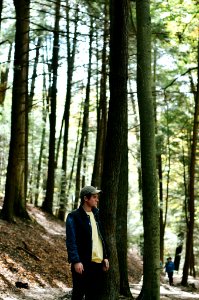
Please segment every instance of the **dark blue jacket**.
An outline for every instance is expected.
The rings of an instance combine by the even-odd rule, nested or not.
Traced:
[[[175,267],[174,262],[170,261],[166,263],[166,271],[167,273],[172,272],[174,271]]]
[[[89,216],[86,213],[81,205],[78,209],[68,214],[66,222],[66,242],[68,257],[69,262],[73,264],[78,262],[82,262],[84,264],[90,264],[92,257],[92,230]],[[103,247],[103,254],[104,258],[109,258],[109,253],[108,248],[105,240],[102,228],[99,218],[99,210],[96,208],[92,209],[95,218],[99,234],[101,238]]]

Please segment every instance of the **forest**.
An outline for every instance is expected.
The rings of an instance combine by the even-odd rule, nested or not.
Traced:
[[[175,261],[175,269],[181,273],[181,287],[187,286],[189,276],[197,277],[199,269],[198,213],[199,193],[199,131],[199,55],[198,0],[153,0],[97,0],[44,0],[40,2],[36,0],[0,0],[0,198],[2,204],[0,218],[12,224],[18,219],[31,220],[27,206],[31,205],[64,222],[68,213],[79,206],[79,192],[84,185],[92,185],[103,190],[99,204],[100,212],[111,252],[110,263],[112,267],[108,273],[103,300],[115,300],[121,295],[131,298],[128,276],[127,259],[128,249],[135,245],[143,259],[143,283],[138,299],[151,300],[160,300],[160,279],[161,267],[170,255]]]

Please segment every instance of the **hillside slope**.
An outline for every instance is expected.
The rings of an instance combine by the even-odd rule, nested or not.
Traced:
[[[8,292],[19,293],[24,293],[26,289],[34,289],[35,291],[38,289],[48,289],[53,288],[62,290],[66,290],[71,287],[70,265],[67,262],[67,253],[65,245],[65,224],[52,216],[45,213],[40,209],[29,205],[28,207],[28,211],[32,221],[24,221],[17,219],[14,225],[0,219],[0,281],[1,291],[4,295]]]
[[[65,223],[58,220],[54,217],[29,204],[27,208],[32,221],[25,221],[18,219],[12,224],[0,219],[0,285],[1,289],[0,294],[0,299],[57,299],[71,290],[72,283],[71,278],[70,266],[67,261],[67,253],[65,243]],[[129,277],[131,282],[137,283],[140,281],[142,273],[142,263],[135,251],[131,251],[129,259],[129,264],[130,268]],[[40,295],[45,294],[45,297]]]
[[[65,223],[58,220],[54,217],[31,205],[28,205],[28,212],[32,221],[25,221],[18,219],[12,224],[0,219],[0,300],[19,300],[23,299],[30,300],[63,300],[70,299],[71,289],[72,284],[71,277],[70,266],[67,261],[67,253],[65,243]],[[194,300],[199,299],[199,283],[198,279],[190,279],[190,284],[187,288],[180,287],[180,274],[175,274],[174,279],[175,287],[169,287],[167,277],[163,276],[161,282],[161,300],[192,299]],[[128,267],[129,279],[132,295],[136,298],[139,294],[141,289],[142,265],[141,259],[135,249],[131,249],[128,254]]]

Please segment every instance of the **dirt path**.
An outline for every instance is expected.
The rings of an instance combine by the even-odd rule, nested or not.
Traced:
[[[169,287],[166,283],[165,285],[161,285],[160,292],[161,296],[160,299],[163,300],[175,300],[179,299],[186,300],[190,299],[194,300],[199,299],[199,294],[197,293],[182,291],[180,288],[176,287]],[[131,288],[131,291],[134,298],[138,297],[138,296],[140,292],[140,285],[137,285],[133,284]]]
[[[168,282],[168,278],[166,277],[162,277],[161,281],[162,281],[160,288],[160,295],[161,295],[160,299],[163,300],[187,300],[191,299],[194,300],[199,299],[199,280],[191,277],[188,278],[189,286],[187,287],[182,287],[180,284],[181,279],[181,275],[177,274],[174,274],[174,286],[170,286]],[[141,288],[142,284],[141,282],[138,284],[132,284],[130,285],[132,294],[135,299],[139,295]]]
[[[18,289],[16,288],[12,290],[0,291],[0,300],[56,300],[67,300],[71,299],[71,289],[69,288],[60,289],[56,288],[43,288],[34,287],[27,289]],[[180,287],[176,286],[171,287],[167,284],[161,284],[160,292],[161,294],[160,300],[188,300],[190,299],[194,300],[199,299],[199,293],[191,291],[183,291]],[[134,299],[136,299],[140,292],[141,284],[130,284],[131,290]]]

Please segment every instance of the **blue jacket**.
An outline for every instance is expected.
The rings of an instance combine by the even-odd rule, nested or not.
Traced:
[[[66,222],[66,245],[68,254],[68,258],[69,262],[73,264],[78,262],[82,262],[84,264],[90,264],[92,257],[92,230],[89,217],[86,213],[81,205],[78,209],[68,214]],[[92,209],[95,218],[99,234],[101,238],[103,247],[103,254],[104,258],[109,258],[109,253],[107,245],[105,241],[104,235],[101,224],[99,218],[99,210],[96,208]]]
[[[166,272],[169,273],[169,272],[173,272],[175,268],[174,262],[170,261],[168,263],[167,261],[165,268],[166,268]]]

